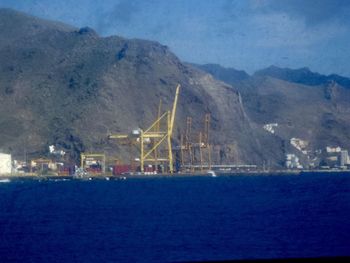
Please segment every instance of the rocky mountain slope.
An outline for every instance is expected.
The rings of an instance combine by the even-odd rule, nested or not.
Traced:
[[[243,105],[250,119],[254,122],[261,126],[268,123],[278,123],[278,127],[275,128],[276,133],[270,136],[277,137],[284,141],[284,145],[288,145],[291,138],[299,138],[309,142],[309,150],[323,149],[327,146],[339,146],[346,149],[350,149],[350,117],[349,113],[350,105],[350,79],[336,75],[331,75],[327,76],[312,72],[306,68],[294,70],[290,69],[284,69],[273,66],[257,72],[253,75],[243,81],[239,79],[234,79],[222,78],[238,90],[242,96]],[[220,80],[221,74],[212,75]],[[228,69],[223,68],[222,71],[227,73]]]
[[[82,151],[106,152],[111,155],[125,157],[125,151],[113,142],[107,140],[107,135],[112,132],[127,132],[138,127],[147,128],[156,118],[159,99],[163,100],[163,108],[167,109],[171,107],[177,82],[181,85],[174,140],[178,142],[180,134],[184,129],[187,116],[193,116],[193,131],[202,129],[204,113],[211,113],[211,139],[215,147],[213,158],[215,162],[255,163],[259,165],[267,160],[276,164],[283,164],[283,153],[280,148],[280,140],[273,142],[248,118],[242,106],[240,95],[235,88],[216,80],[210,75],[181,62],[167,47],[155,42],[135,39],[126,39],[115,36],[103,38],[89,28],[78,29],[70,26],[33,17],[8,9],[0,9],[0,150],[12,153],[17,159],[27,154],[31,157],[45,156],[48,151],[48,146],[53,144],[65,150],[76,160]]]
[[[194,66],[201,69],[206,72],[207,72],[212,75],[215,76],[216,79],[224,81],[226,83],[235,83],[243,81],[249,79],[250,77],[246,72],[242,70],[238,70],[231,68],[226,68],[221,66],[217,64],[206,64],[202,65],[196,64],[191,64]]]
[[[326,85],[335,82],[344,87],[350,88],[350,79],[340,76],[336,74],[327,75],[323,75],[312,71],[308,68],[293,69],[285,68],[280,68],[275,66],[271,66],[267,68],[259,71],[258,71],[253,75],[258,76],[269,76],[273,78],[284,80],[289,82],[307,85],[312,86]]]

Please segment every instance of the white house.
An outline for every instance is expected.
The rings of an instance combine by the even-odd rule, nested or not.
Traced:
[[[12,172],[12,158],[10,154],[8,154],[0,153],[0,175],[9,174]]]

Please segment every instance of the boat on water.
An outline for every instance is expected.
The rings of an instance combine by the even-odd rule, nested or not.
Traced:
[[[7,178],[3,179],[0,179],[0,183],[7,183],[11,182],[11,180]]]
[[[217,176],[215,172],[216,171],[211,170],[208,170],[207,173],[213,177],[217,177]]]

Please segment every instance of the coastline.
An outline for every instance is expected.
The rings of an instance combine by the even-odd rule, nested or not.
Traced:
[[[317,174],[317,175],[328,174],[350,174],[350,170],[268,170],[270,171],[264,170],[266,171],[215,171],[215,176],[207,172],[187,173],[163,174],[136,174],[114,175],[109,174],[97,175],[89,175],[82,177],[73,176],[65,175],[46,175],[24,174],[12,174],[0,175],[0,181],[11,180],[35,180],[40,181],[51,180],[80,180],[84,181],[91,180],[122,180],[135,178],[139,179],[160,178],[170,178],[193,177],[199,177],[232,176],[288,176],[295,175],[299,176]]]

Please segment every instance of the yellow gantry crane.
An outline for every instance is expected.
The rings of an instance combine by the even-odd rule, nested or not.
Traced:
[[[136,140],[140,145],[140,169],[143,174],[144,168],[145,163],[151,164],[156,166],[160,163],[167,163],[169,168],[169,173],[173,173],[173,167],[172,138],[175,118],[180,87],[179,83],[176,88],[175,96],[172,108],[172,111],[167,111],[161,114],[161,106],[162,102],[160,100],[158,111],[158,115],[156,120],[150,127],[145,130],[140,129],[138,134]],[[133,135],[121,134],[115,134],[113,135],[109,135],[109,139],[132,139],[131,136]],[[160,149],[163,145],[166,153],[161,156],[162,152]]]
[[[158,116],[157,120],[147,129],[145,131],[141,130],[140,133],[140,164],[141,172],[144,172],[144,166],[145,162],[156,164],[159,162],[163,162],[168,163],[170,173],[173,174],[173,164],[172,143],[171,143],[176,112],[180,85],[178,84],[176,89],[175,98],[173,104],[172,111],[167,111],[160,116]],[[166,147],[167,155],[162,157],[158,156],[158,150],[161,145],[166,143]],[[145,148],[145,143],[148,143],[149,141],[153,141],[151,148],[147,151]],[[166,122],[166,130],[161,130],[160,127],[162,122]]]

